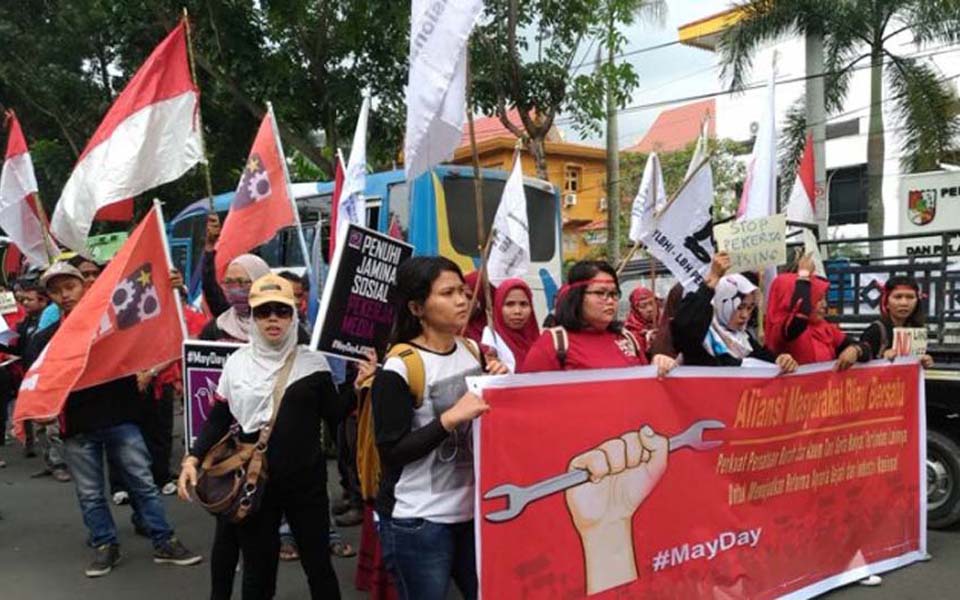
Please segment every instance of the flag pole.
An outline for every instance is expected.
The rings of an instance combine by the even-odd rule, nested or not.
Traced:
[[[157,219],[167,264],[168,273],[175,268],[173,263],[166,231],[161,202],[158,198],[154,198],[153,203],[154,208],[157,212],[158,219]],[[189,336],[186,328],[183,309],[179,290],[174,290],[174,301],[177,312],[183,339],[186,340]]]
[[[478,277],[478,286],[482,286],[484,297],[486,301],[486,310],[488,323],[492,323],[492,296],[488,282],[485,282],[486,264],[492,233],[484,233],[484,203],[482,193],[482,173],[479,161],[479,154],[476,139],[474,121],[472,110],[472,102],[468,101],[467,113],[474,179],[474,192],[477,223],[477,242],[481,262]],[[472,101],[472,70],[469,55],[469,42],[466,63],[466,97]],[[476,288],[470,309],[471,316],[477,297]]]
[[[641,245],[641,242],[637,241],[631,248],[627,255],[622,259],[617,268],[616,272],[618,277],[620,276],[627,265]]]
[[[199,132],[200,150],[203,158],[201,162],[206,186],[208,206],[208,212],[212,213],[215,212],[213,197],[213,193],[211,173],[209,159],[207,155],[201,111],[199,110],[200,92],[199,82],[196,74],[195,57],[192,41],[190,22],[187,8],[183,7],[182,12],[185,29],[189,62],[192,80],[197,92],[198,111],[196,111],[197,125]]]
[[[284,180],[287,193],[293,213],[302,255],[305,265],[306,271],[310,280],[314,279],[313,269],[310,258],[310,254],[306,244],[305,238],[295,198],[293,192],[285,156],[278,130],[277,122],[271,102],[267,101],[267,109],[271,119],[271,127],[280,156],[283,168]]]
[[[41,223],[41,234],[43,237],[44,251],[48,259],[49,264],[52,266],[55,260],[56,256],[51,253],[51,246],[56,246],[53,238],[50,232],[50,224],[44,207],[38,191],[35,195],[37,213]]]

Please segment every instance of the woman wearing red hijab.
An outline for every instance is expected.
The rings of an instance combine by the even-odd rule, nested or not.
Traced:
[[[827,304],[826,299],[829,283],[826,279],[813,275],[815,266],[809,254],[799,260],[797,273],[788,273],[778,276],[771,284],[764,328],[767,346],[776,354],[788,353],[794,357],[799,364],[805,364],[836,360],[835,370],[844,370],[859,361],[864,363],[872,357],[869,348],[848,336],[835,324],[825,320]]]
[[[469,318],[466,328],[464,332],[464,336],[480,344],[484,329],[488,324],[486,314],[486,306],[485,295],[482,288],[477,288],[477,283],[479,275],[479,271],[474,271],[464,276],[464,290],[467,295],[468,302],[471,302],[475,291],[480,295],[473,305],[474,309]]]
[[[633,334],[646,354],[657,331],[657,323],[659,322],[660,304],[653,291],[642,286],[634,289],[629,298],[629,314],[623,328]]]
[[[551,371],[630,367],[652,364],[657,367],[658,375],[664,375],[676,366],[675,359],[657,354],[649,361],[633,338],[616,319],[618,302],[621,296],[618,277],[613,267],[604,261],[580,261],[570,268],[567,282],[558,293],[555,312],[558,327],[543,332],[530,349],[524,361],[519,364],[517,371],[523,373]],[[566,339],[566,348],[556,346],[554,337],[561,329]]]
[[[483,328],[482,343],[496,350],[499,360],[509,368],[511,372],[515,372],[517,365],[522,364],[530,348],[540,335],[536,317],[533,310],[531,289],[522,279],[507,279],[498,286],[494,295],[493,328],[487,327]]]

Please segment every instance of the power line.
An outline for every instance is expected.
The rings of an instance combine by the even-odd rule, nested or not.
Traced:
[[[758,82],[747,85],[737,91],[725,90],[669,99],[627,107],[616,111],[618,115],[634,113],[675,104],[702,100],[759,89],[767,86],[766,82]],[[774,85],[779,86],[838,74],[848,71],[857,71],[871,68],[872,65],[868,64],[856,65],[847,69],[793,77],[775,81]],[[954,45],[945,45],[935,52],[925,51],[903,56],[906,58],[927,58],[943,54],[960,51],[960,46]],[[566,124],[574,122],[574,117],[559,117],[554,120],[555,124]],[[649,91],[655,91],[663,88],[666,84],[662,84]],[[894,61],[885,61],[886,66]]]

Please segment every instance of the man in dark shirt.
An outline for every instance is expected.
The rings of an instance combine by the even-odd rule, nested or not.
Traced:
[[[152,478],[150,457],[137,423],[140,400],[135,376],[128,376],[73,392],[69,395],[59,419],[64,440],[65,457],[73,476],[84,521],[89,531],[89,544],[95,548],[95,558],[85,572],[88,577],[102,576],[110,572],[120,557],[116,527],[110,512],[104,489],[103,452],[121,469],[134,504],[142,518],[142,525],[154,544],[154,562],[163,564],[192,565],[200,562],[202,558],[186,549],[178,540],[167,520],[160,494]],[[61,309],[63,316],[59,322],[37,333],[28,347],[25,358],[28,365],[42,359],[43,350],[59,328],[79,303],[86,290],[82,275],[76,267],[60,261],[54,265],[41,277],[41,283],[51,298]]]

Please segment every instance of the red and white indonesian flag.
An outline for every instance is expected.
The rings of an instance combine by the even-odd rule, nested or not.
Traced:
[[[496,286],[511,278],[524,278],[529,271],[531,259],[527,207],[520,156],[517,155],[510,175],[505,185],[501,199],[494,218],[490,252],[487,264],[490,283]]]
[[[37,204],[40,200],[37,196],[38,188],[30,154],[18,120],[13,112],[9,110],[7,117],[9,124],[9,134],[4,162],[0,176],[0,226],[31,264],[42,267],[49,266],[49,257],[59,253],[45,229],[39,215]]]
[[[767,99],[755,141],[751,158],[748,167],[737,215],[739,220],[752,219],[769,216],[777,213],[776,188],[777,171],[776,148],[775,69],[771,69],[767,87]]]
[[[816,222],[815,211],[815,170],[812,133],[808,133],[805,147],[797,171],[796,177],[786,209],[787,220],[812,224]]]
[[[411,181],[434,166],[451,158],[460,141],[463,122],[466,115],[466,79],[467,43],[475,23],[483,9],[483,0],[412,0],[409,77],[406,93],[407,117],[404,153],[406,180]]]
[[[89,141],[63,190],[51,222],[52,232],[61,243],[83,253],[92,220],[101,208],[120,202],[178,178],[203,158],[199,114],[199,93],[192,79],[189,65],[184,20],[163,40],[129,82]]]

